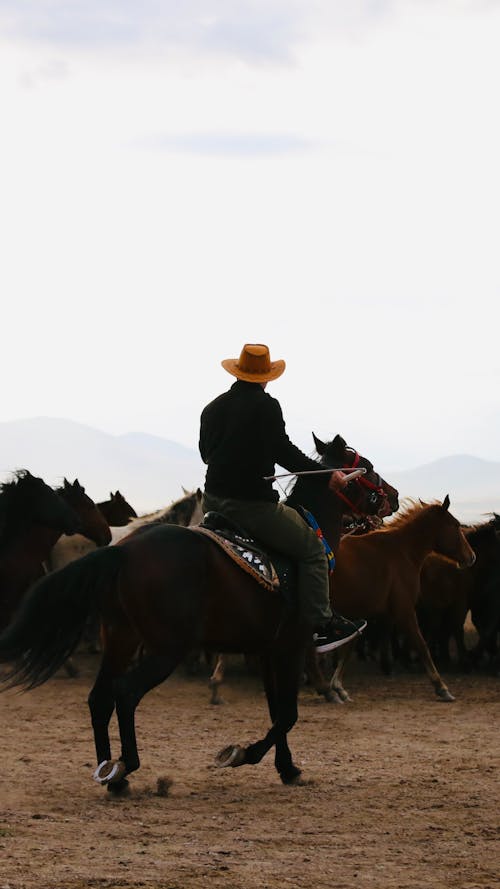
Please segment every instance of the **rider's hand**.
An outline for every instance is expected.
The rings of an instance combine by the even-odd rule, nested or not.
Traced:
[[[347,486],[348,482],[346,482],[345,478],[343,473],[339,471],[335,471],[331,474],[328,485],[331,490],[336,491],[341,490]]]

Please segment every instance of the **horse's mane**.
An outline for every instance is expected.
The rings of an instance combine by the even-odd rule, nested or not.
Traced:
[[[309,494],[317,495],[318,490],[317,479],[313,476],[298,476],[291,482],[289,482],[284,491],[284,502],[288,505],[292,506],[297,504],[302,505],[303,502],[311,499]],[[311,455],[311,459],[318,463],[318,468],[322,467],[325,465],[320,458]]]
[[[18,501],[16,494],[18,487],[27,479],[32,477],[28,469],[17,469],[12,474],[14,477],[10,480],[0,483],[0,545],[6,542],[6,536],[7,526],[12,517],[12,513],[16,514],[16,504]],[[14,521],[18,520],[14,517]]]
[[[178,524],[177,520],[188,512],[187,508],[197,497],[197,491],[192,491],[179,498],[168,506],[144,515],[132,520],[127,527],[130,528],[153,524]]]
[[[16,487],[19,482],[21,482],[32,474],[26,469],[18,469],[12,473],[14,477],[13,479],[6,481],[0,483],[0,498],[1,495],[10,493]]]
[[[467,539],[472,538],[474,542],[484,539],[485,542],[490,536],[493,540],[493,535],[497,533],[498,527],[495,514],[494,517],[488,521],[480,523],[469,524],[462,526]]]
[[[440,501],[425,502],[407,496],[402,503],[397,513],[393,516],[391,516],[388,522],[383,525],[382,531],[390,531],[406,525],[411,522],[419,515],[433,507],[441,505]]]

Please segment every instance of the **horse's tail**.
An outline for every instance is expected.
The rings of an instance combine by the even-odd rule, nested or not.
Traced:
[[[91,553],[59,570],[40,579],[27,593],[12,621],[0,635],[0,663],[9,663],[12,669],[1,678],[8,683],[8,687],[22,685],[28,688],[36,687],[49,679],[73,652],[79,641],[88,619],[99,611],[100,600],[115,581],[126,557],[125,547],[107,547]]]

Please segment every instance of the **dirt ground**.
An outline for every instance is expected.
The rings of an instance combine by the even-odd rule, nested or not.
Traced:
[[[84,887],[174,889],[276,889],[289,886],[293,889],[411,889],[492,889],[500,886],[500,795],[498,777],[499,753],[500,680],[483,676],[447,676],[448,684],[457,697],[455,704],[439,703],[424,675],[399,675],[391,680],[359,666],[347,679],[354,701],[343,706],[326,704],[305,687],[300,694],[300,720],[290,736],[291,747],[308,783],[297,788],[280,785],[270,754],[259,766],[220,770],[213,767],[213,755],[227,743],[251,741],[264,734],[268,724],[264,697],[257,679],[248,679],[235,665],[225,687],[225,707],[210,707],[205,679],[177,675],[145,698],[138,712],[138,733],[143,768],[131,778],[131,795],[117,800],[91,780],[95,763],[86,699],[96,668],[95,658],[79,658],[83,675],[74,681],[61,674],[30,694],[4,693],[0,698],[0,736],[2,756],[0,783],[0,889],[80,889]],[[157,795],[158,778],[174,780],[168,795]]]

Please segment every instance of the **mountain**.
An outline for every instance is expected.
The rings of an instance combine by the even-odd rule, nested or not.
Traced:
[[[203,485],[205,469],[196,451],[162,437],[139,432],[122,435],[111,435],[70,420],[50,418],[34,418],[24,420],[0,423],[0,477],[6,480],[13,469],[26,468],[55,486],[65,476],[71,480],[77,477],[94,500],[107,499],[111,490],[119,489],[139,513],[161,508],[182,495],[182,487],[192,489]],[[401,497],[409,496],[426,500],[442,499],[449,492],[452,512],[463,521],[480,521],[485,513],[495,510],[500,512],[500,462],[494,462],[467,455],[455,455],[445,457],[407,471],[383,471],[384,477],[399,490]]]
[[[52,485],[59,484],[64,476],[71,480],[77,477],[95,501],[107,499],[111,490],[119,489],[139,513],[159,508],[182,496],[182,487],[192,489],[203,485],[204,467],[197,453],[177,443],[156,436],[139,433],[114,436],[70,420],[50,418],[35,418],[24,420],[0,423],[0,475],[5,481],[14,469],[26,468]]]
[[[443,499],[448,492],[451,499],[451,511],[463,521],[477,521],[484,520],[484,514],[493,511],[500,511],[500,462],[488,461],[469,455],[453,455],[436,460],[411,470],[387,473],[386,478],[398,488],[401,497],[409,496],[426,500]]]

